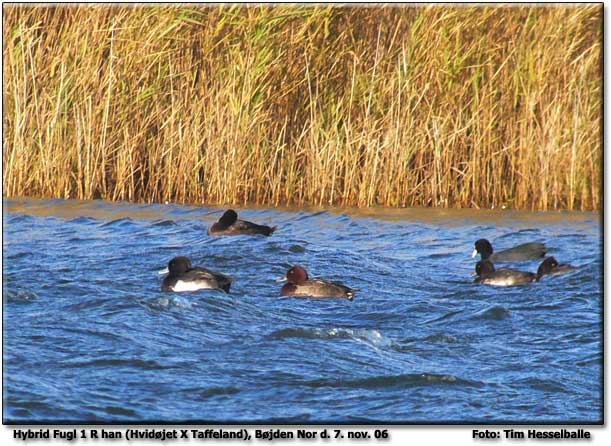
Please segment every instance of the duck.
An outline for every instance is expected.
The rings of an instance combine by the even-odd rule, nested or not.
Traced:
[[[287,282],[282,288],[280,292],[281,296],[311,297],[316,298],[345,298],[349,300],[353,300],[355,294],[358,290],[350,288],[339,283],[333,282],[318,278],[310,279],[306,270],[302,266],[294,265],[286,273]]]
[[[475,270],[477,277],[473,282],[497,286],[511,286],[529,283],[537,280],[538,278],[536,274],[529,272],[521,271],[509,268],[501,268],[497,270],[489,259],[476,262]]]
[[[169,273],[164,279],[161,288],[164,291],[172,291],[176,292],[195,291],[203,289],[219,289],[229,293],[230,287],[232,282],[232,278],[223,274],[206,269],[202,267],[192,267],[191,260],[187,257],[183,256],[179,256],[172,259],[168,264]]]
[[[238,215],[234,210],[230,209],[225,211],[221,218],[208,229],[208,234],[217,236],[228,235],[259,235],[270,236],[277,228],[277,226],[270,227],[270,226],[256,224],[251,222],[238,219]]]
[[[559,275],[567,273],[578,269],[578,267],[567,264],[559,264],[557,260],[552,256],[545,259],[538,268],[537,275],[540,278],[546,275]]]
[[[492,262],[519,262],[544,257],[547,251],[544,243],[533,242],[523,244],[498,252],[494,252],[491,243],[485,239],[480,239],[475,242],[475,247],[471,257],[475,257],[479,252],[481,255],[481,260],[489,260]]]

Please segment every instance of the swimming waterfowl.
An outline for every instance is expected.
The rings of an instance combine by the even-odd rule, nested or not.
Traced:
[[[262,235],[269,236],[277,229],[276,225],[272,227],[264,225],[259,225],[251,222],[238,219],[238,215],[234,210],[230,209],[224,213],[220,219],[209,228],[208,233],[210,235]]]
[[[475,280],[476,283],[480,283],[498,286],[510,286],[523,284],[535,281],[538,278],[536,274],[530,272],[526,272],[508,268],[495,269],[493,263],[489,260],[483,260],[477,262],[475,270],[478,277]]]
[[[559,264],[556,259],[552,256],[545,259],[541,264],[538,269],[537,273],[538,279],[545,275],[559,275],[567,273],[579,268],[568,264]]]
[[[482,260],[489,260],[493,262],[517,262],[544,257],[547,249],[543,243],[534,242],[522,244],[499,252],[494,253],[491,243],[485,239],[480,239],[475,242],[475,248],[472,254],[473,258],[480,252]]]
[[[293,266],[287,272],[286,277],[288,282],[281,288],[280,296],[293,296],[323,298],[346,298],[351,301],[358,290],[347,287],[341,284],[317,278],[309,279],[308,275],[305,269],[299,266]]]
[[[172,258],[168,264],[169,273],[163,281],[161,288],[164,291],[184,292],[185,291],[195,291],[203,289],[220,289],[228,293],[231,285],[232,279],[224,274],[214,272],[202,267],[193,267],[189,258],[182,256]]]

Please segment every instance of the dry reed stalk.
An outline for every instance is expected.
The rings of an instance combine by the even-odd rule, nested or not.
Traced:
[[[5,197],[22,195],[158,202],[289,204],[373,206],[511,207],[537,209],[601,209],[602,6],[596,4],[565,7],[470,7],[346,8],[298,6],[224,7],[4,6],[4,84],[3,183]]]

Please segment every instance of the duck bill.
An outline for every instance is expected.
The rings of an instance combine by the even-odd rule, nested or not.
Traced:
[[[478,250],[474,249],[471,256],[472,258],[476,257],[478,252],[476,251]]]
[[[167,267],[162,270],[160,270],[156,273],[159,275],[164,275],[169,274],[169,270]]]

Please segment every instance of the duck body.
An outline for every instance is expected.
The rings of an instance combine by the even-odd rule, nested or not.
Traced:
[[[475,283],[479,283],[496,286],[514,286],[529,283],[537,280],[537,275],[530,272],[521,271],[509,268],[504,268],[496,269],[490,260],[483,260],[476,263],[476,273],[478,277],[475,279]]]
[[[544,243],[532,242],[523,244],[498,252],[494,252],[491,243],[485,239],[480,239],[475,242],[475,248],[472,255],[474,258],[479,252],[482,260],[489,260],[492,262],[519,262],[544,257],[547,250]]]
[[[219,289],[228,293],[231,285],[232,280],[229,276],[200,267],[192,267],[190,259],[186,257],[180,256],[171,260],[168,265],[169,274],[164,278],[161,288],[164,291],[182,292],[202,290],[203,289]]]
[[[309,279],[306,270],[299,266],[294,266],[287,271],[287,282],[282,288],[280,292],[280,296],[310,297],[317,298],[345,298],[352,301],[357,290],[348,287],[342,284],[317,278]]]
[[[335,297],[344,298],[351,300],[353,299],[355,290],[338,283],[328,281],[321,279],[310,279],[296,284],[288,283],[283,286],[281,290],[281,296],[295,296],[321,298],[331,298]]]
[[[554,257],[547,257],[541,264],[538,269],[537,274],[539,278],[543,277],[545,275],[560,275],[568,273],[578,269],[578,267],[567,264],[559,264]]]
[[[230,209],[225,212],[221,218],[208,229],[208,234],[217,236],[228,235],[259,235],[270,236],[277,228],[276,226],[272,227],[269,226],[256,224],[245,220],[239,220],[236,212]]]

